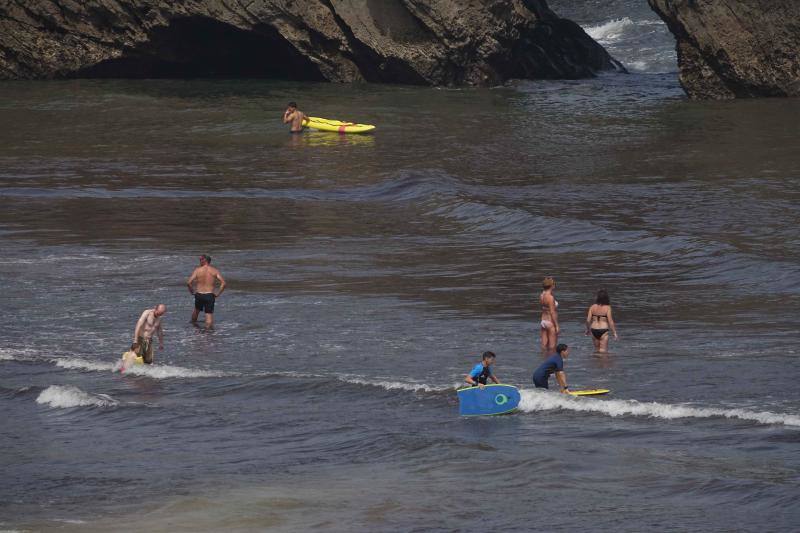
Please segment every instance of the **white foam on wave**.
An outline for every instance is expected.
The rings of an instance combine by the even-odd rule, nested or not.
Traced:
[[[0,361],[26,360],[31,358],[35,354],[35,350],[27,349],[0,348]]]
[[[624,17],[619,19],[615,19],[595,26],[584,28],[587,34],[595,40],[603,44],[608,44],[622,38],[626,31],[636,25],[634,21],[628,17]]]
[[[15,264],[25,265],[32,264],[52,263],[65,261],[69,262],[82,261],[88,261],[107,260],[112,259],[108,256],[91,254],[82,254],[70,256],[56,254],[30,259],[0,259],[0,264],[6,264],[10,265]]]
[[[76,358],[60,358],[54,360],[56,366],[67,369],[74,369],[94,371],[114,371],[117,366],[113,363],[107,363],[97,362]]]
[[[663,22],[657,19],[643,19],[633,20],[628,17],[623,17],[592,26],[584,28],[587,34],[608,49],[613,56],[623,62],[630,72],[651,73],[668,73],[677,71],[677,60],[674,43],[674,39]]]
[[[134,365],[126,369],[123,373],[127,374],[150,377],[156,379],[221,377],[235,375],[219,371],[186,368],[178,366],[154,364],[156,365]],[[56,365],[62,368],[106,372],[122,371],[121,359],[114,362],[98,362],[77,358],[61,358],[53,360]]]
[[[141,376],[145,376],[157,379],[184,378],[196,378],[219,377],[238,375],[238,374],[227,373],[219,371],[185,368],[183,367],[168,365],[133,365],[125,370],[124,374]],[[121,364],[116,364],[115,368],[121,368]]]
[[[745,420],[766,424],[778,424],[800,427],[800,416],[762,411],[751,411],[740,409],[707,408],[678,405],[663,404],[655,402],[644,403],[633,400],[586,398],[580,398],[549,392],[530,390],[520,390],[521,398],[519,410],[529,412],[563,409],[575,411],[602,413],[613,417],[628,416],[641,416],[671,420],[685,418],[724,418]]]
[[[417,391],[432,392],[441,392],[451,389],[449,388],[435,387],[424,383],[408,382],[392,381],[377,379],[368,379],[360,376],[346,375],[340,375],[336,378],[344,382],[353,384],[371,386],[383,388],[387,390],[403,390],[415,392]]]
[[[41,392],[35,401],[39,404],[46,405],[56,408],[69,408],[85,406],[104,407],[112,407],[118,405],[118,402],[109,396],[104,394],[91,394],[73,386],[51,385]]]

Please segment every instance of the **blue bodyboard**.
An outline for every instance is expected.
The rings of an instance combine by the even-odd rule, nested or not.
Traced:
[[[459,406],[459,414],[463,416],[497,415],[512,412],[518,407],[520,400],[520,394],[516,387],[503,384],[488,384],[482,389],[476,386],[458,390]]]

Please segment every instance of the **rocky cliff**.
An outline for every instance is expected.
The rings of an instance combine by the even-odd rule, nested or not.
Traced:
[[[576,24],[555,15],[542,0],[0,0],[0,78],[109,77],[267,77],[298,80],[361,81],[445,85],[492,85],[510,78],[587,78],[599,70],[617,68],[618,64]]]
[[[676,38],[681,83],[689,97],[700,99],[721,99],[766,96],[800,96],[800,0],[648,0],[651,6],[666,23]]]

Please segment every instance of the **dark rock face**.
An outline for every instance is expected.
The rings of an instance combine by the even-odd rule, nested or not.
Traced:
[[[511,78],[582,78],[606,69],[625,70],[576,24],[556,16],[542,0],[0,0],[0,78],[109,77],[261,77],[298,80],[361,81],[445,85],[492,85]]]
[[[800,2],[796,0],[648,0],[651,7],[666,23],[676,38],[681,83],[689,97],[699,99],[721,99],[768,96],[800,96]]]

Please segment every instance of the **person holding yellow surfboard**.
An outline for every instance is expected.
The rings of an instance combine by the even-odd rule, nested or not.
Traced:
[[[538,388],[549,389],[549,379],[550,375],[555,374],[557,381],[561,387],[561,393],[569,393],[569,388],[567,384],[566,377],[564,370],[564,361],[569,355],[569,349],[567,345],[562,343],[557,345],[556,352],[542,363],[533,373],[533,379],[534,385]]]

